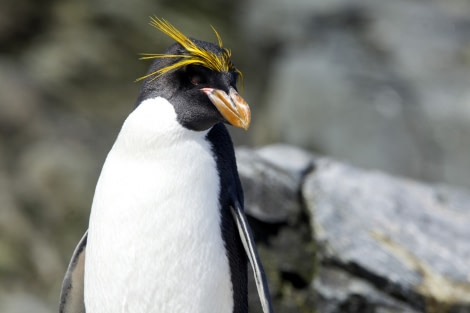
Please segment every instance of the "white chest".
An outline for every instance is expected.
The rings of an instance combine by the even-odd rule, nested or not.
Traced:
[[[108,312],[205,312],[233,312],[232,287],[228,262],[220,230],[219,179],[210,145],[204,138],[204,134],[184,130],[171,116],[174,112],[170,104],[161,98],[141,105],[127,120],[104,165],[96,190],[91,213],[85,267],[85,300],[87,313]]]

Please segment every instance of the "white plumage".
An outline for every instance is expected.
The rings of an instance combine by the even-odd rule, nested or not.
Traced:
[[[220,228],[219,192],[220,188],[218,175],[210,144],[205,138],[207,131],[199,132],[188,130],[177,121],[173,105],[161,97],[143,101],[127,118],[116,141],[105,162],[97,185],[91,213],[85,264],[85,302],[87,313],[150,312],[193,312],[216,313],[233,312],[233,299],[229,265]]]

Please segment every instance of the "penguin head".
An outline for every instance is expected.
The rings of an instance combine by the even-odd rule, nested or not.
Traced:
[[[237,81],[242,78],[241,72],[234,66],[230,58],[230,51],[222,46],[221,40],[216,31],[219,45],[203,41],[188,38],[166,21],[153,18],[151,24],[177,41],[162,54],[147,54],[141,59],[155,59],[149,69],[147,74],[139,79],[143,81],[137,103],[137,107],[142,101],[152,98],[162,97],[169,101],[174,107],[178,122],[186,128],[197,131],[207,130],[216,124],[222,122],[245,129],[249,127],[251,115],[248,104],[237,92]]]

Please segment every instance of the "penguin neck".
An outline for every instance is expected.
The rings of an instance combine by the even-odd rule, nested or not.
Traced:
[[[158,150],[167,149],[168,147],[181,144],[188,140],[195,142],[205,140],[209,130],[201,131],[193,131],[182,126],[177,120],[177,116],[173,106],[169,101],[161,97],[146,99],[138,106],[134,110],[128,117],[124,123],[120,133],[113,147],[115,153],[125,154],[134,158],[145,157],[154,153]]]

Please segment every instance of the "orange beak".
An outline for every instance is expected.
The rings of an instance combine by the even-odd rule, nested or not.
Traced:
[[[208,88],[202,88],[201,90],[206,93],[210,100],[225,119],[233,126],[242,128],[246,130],[248,129],[250,124],[251,118],[251,114],[250,109],[246,101],[238,94],[234,88],[230,87],[229,94],[220,89]]]

